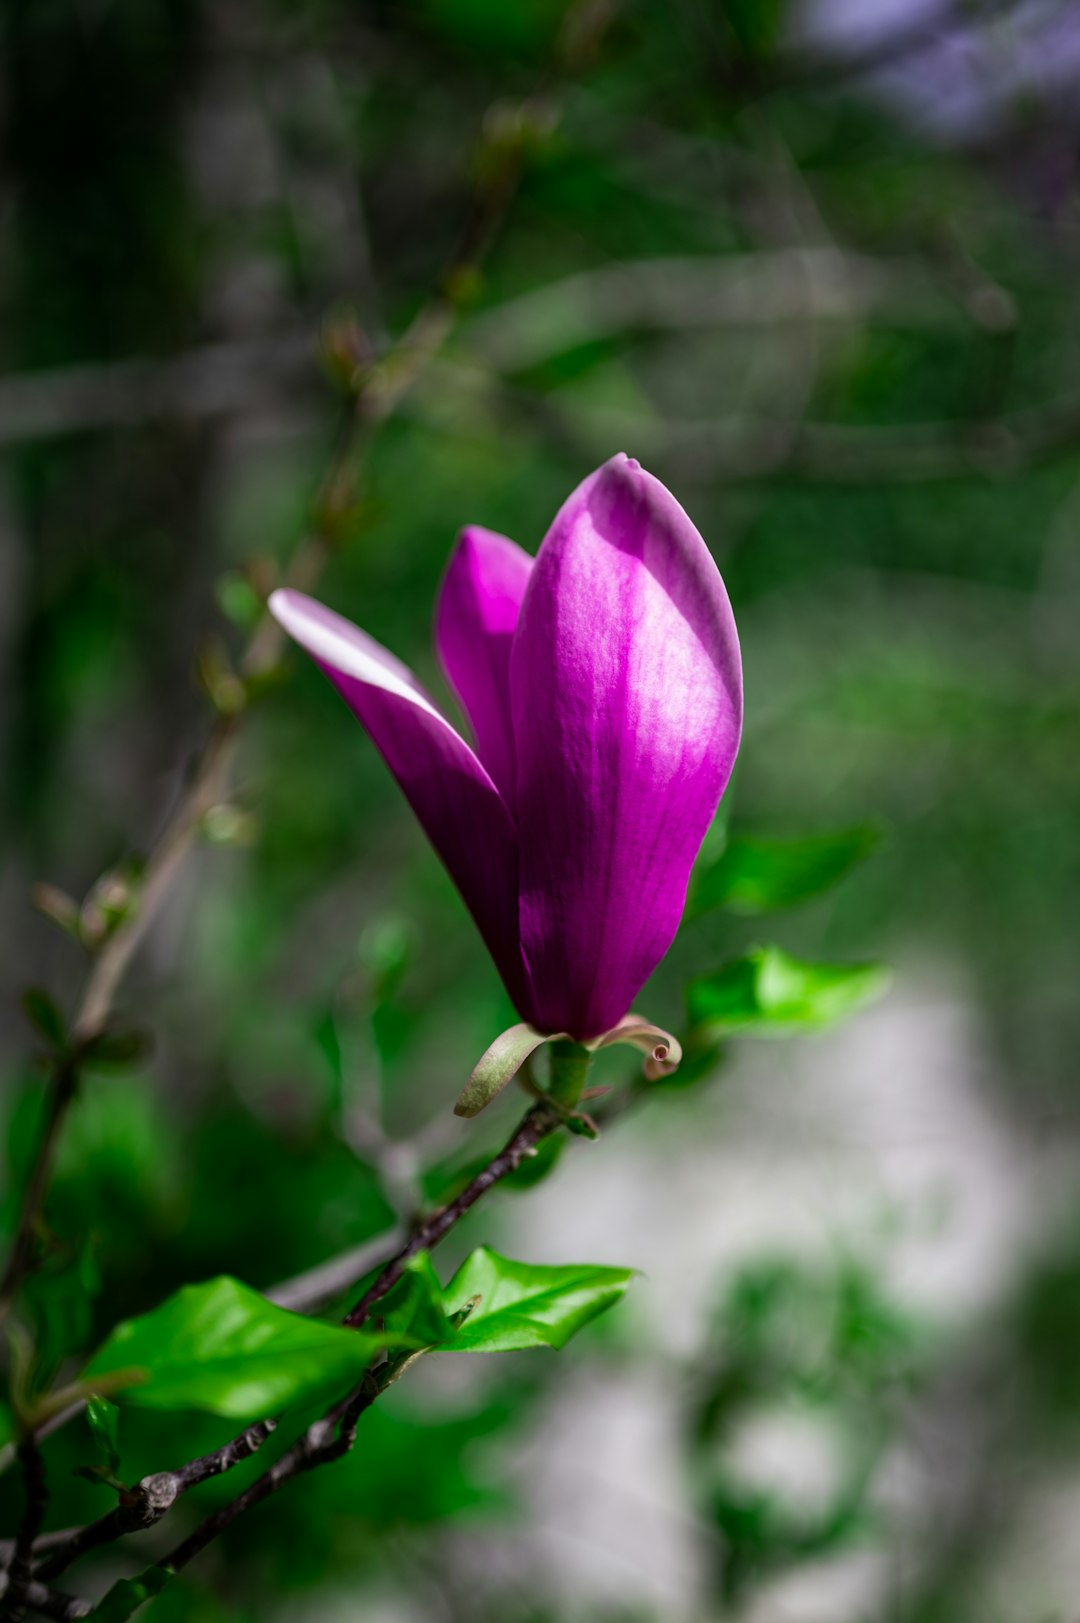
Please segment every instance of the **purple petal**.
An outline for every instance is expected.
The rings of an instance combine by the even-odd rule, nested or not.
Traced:
[[[536,994],[536,1025],[586,1039],[615,1027],[671,943],[681,918],[690,869],[732,771],[741,731],[742,689],[739,643],[726,589],[703,539],[670,493],[633,461],[620,455],[587,479],[562,507],[539,552],[523,604],[511,662],[511,689],[518,770],[517,818],[521,845],[521,932]]]
[[[274,592],[268,605],[280,624],[310,655],[337,688],[371,736],[464,899],[518,1009],[527,1019],[531,1017],[531,998],[519,943],[517,911],[518,849],[513,819],[484,767],[401,662],[354,625],[307,596],[289,589]]]
[[[435,635],[437,652],[444,671],[470,721],[475,736],[478,756],[512,807],[515,772],[513,736],[509,694],[509,667],[512,642],[533,559],[512,541],[493,532],[472,525],[461,532],[442,583],[436,610]]]

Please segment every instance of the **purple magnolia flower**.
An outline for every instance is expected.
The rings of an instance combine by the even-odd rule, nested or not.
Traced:
[[[373,739],[469,907],[518,1011],[536,1033],[563,1033],[585,1042],[617,1028],[674,937],[681,918],[691,867],[731,774],[738,747],[742,712],[741,664],[736,628],[722,578],[702,538],[672,495],[636,462],[620,454],[587,478],[563,505],[534,560],[509,539],[477,527],[461,531],[441,589],[434,628],[439,660],[471,723],[477,747],[471,748],[403,665],[362,631],[311,599],[288,589],[272,596],[271,611],[337,687]]]

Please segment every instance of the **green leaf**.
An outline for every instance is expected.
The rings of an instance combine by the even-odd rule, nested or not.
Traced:
[[[52,997],[41,988],[31,987],[23,991],[21,999],[22,1009],[27,1019],[52,1048],[61,1050],[66,1046],[67,1038],[66,1022]]]
[[[468,1257],[444,1292],[445,1309],[451,1313],[463,1310],[475,1297],[470,1313],[443,1350],[478,1352],[500,1352],[545,1346],[560,1349],[577,1331],[621,1299],[633,1277],[634,1270],[588,1265],[544,1266],[512,1261],[483,1246]]]
[[[442,1288],[426,1252],[421,1252],[410,1261],[397,1285],[385,1297],[378,1310],[390,1334],[417,1347],[435,1346],[446,1340],[453,1332],[443,1304]]]
[[[880,996],[888,985],[889,971],[879,963],[842,965],[806,963],[791,957],[776,947],[757,947],[712,975],[692,982],[687,993],[691,1025],[715,1037],[739,1033],[764,1036],[781,1036],[795,1032],[827,1029]]]
[[[240,1281],[224,1276],[206,1283],[182,1288],[155,1310],[118,1326],[89,1364],[82,1379],[88,1383],[108,1372],[137,1369],[143,1373],[144,1382],[124,1390],[119,1401],[159,1409],[199,1409],[238,1420],[255,1419],[321,1391],[328,1384],[343,1385],[359,1377],[375,1352],[397,1338],[342,1329],[281,1309]]]
[[[731,839],[716,861],[695,877],[688,911],[691,918],[720,906],[738,914],[753,916],[796,905],[831,887],[881,843],[882,831],[877,826],[866,825],[834,833],[790,839],[737,836]]]
[[[94,1608],[92,1615],[94,1623],[126,1623],[141,1606],[158,1595],[177,1575],[164,1566],[152,1566],[134,1579],[120,1579]]]
[[[119,1412],[116,1404],[105,1398],[92,1395],[87,1401],[86,1415],[90,1430],[103,1463],[111,1474],[116,1475],[119,1470],[120,1461],[118,1436]]]

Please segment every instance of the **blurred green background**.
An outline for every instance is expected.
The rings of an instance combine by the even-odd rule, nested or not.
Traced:
[[[0,1060],[9,1145],[4,1213],[11,1222],[43,1086],[17,995],[37,983],[71,1006],[83,972],[80,951],[30,905],[43,879],[78,897],[147,851],[211,722],[195,651],[239,648],[251,603],[303,537],[342,408],[317,356],[322,323],[352,313],[376,353],[405,327],[450,261],[491,143],[526,102],[523,178],[453,334],[367,457],[358,507],[318,592],[404,658],[445,699],[428,640],[433,596],[457,527],[478,521],[534,549],[571,486],[617,449],[637,456],[673,489],[713,548],[736,608],[746,667],[747,731],[726,813],[736,831],[790,836],[874,823],[886,838],[834,892],[765,921],[715,910],[689,922],[641,1006],[677,1028],[683,983],[761,939],[817,959],[887,957],[896,975],[887,1000],[828,1037],[731,1049],[721,1067],[564,1156],[543,1187],[493,1198],[448,1242],[445,1269],[483,1239],[535,1261],[612,1261],[644,1271],[630,1301],[561,1354],[430,1361],[366,1418],[354,1455],[263,1505],[150,1609],[165,1622],[632,1623],[730,1618],[759,1623],[1069,1623],[1080,1578],[1080,1100],[1073,1081],[1080,1033],[1080,339],[1076,3],[792,5],[776,0],[239,0],[6,0],[0,10],[4,158],[0,176]],[[468,1068],[513,1015],[464,910],[363,734],[313,669],[294,658],[245,724],[236,782],[139,956],[120,1001],[155,1046],[139,1066],[90,1078],[75,1108],[47,1209],[48,1262],[25,1307],[47,1355],[77,1352],[181,1283],[226,1271],[264,1288],[386,1230],[511,1128],[513,1099],[468,1126],[449,1113]],[[162,1468],[225,1438],[228,1424],[124,1415],[124,1474]],[[110,1495],[71,1475],[93,1452],[78,1421],[47,1445],[55,1527],[104,1512]],[[89,1594],[143,1562],[120,1547],[72,1574]],[[5,1530],[21,1503],[11,1472],[0,1481]]]

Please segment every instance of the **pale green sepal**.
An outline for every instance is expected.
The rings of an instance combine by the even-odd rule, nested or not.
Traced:
[[[597,1048],[620,1044],[634,1047],[646,1056],[644,1068],[646,1077],[652,1081],[671,1075],[682,1061],[682,1047],[674,1036],[632,1012],[594,1043]]]
[[[552,1039],[525,1022],[509,1027],[490,1046],[474,1068],[454,1107],[454,1114],[463,1117],[473,1117],[485,1108],[509,1083],[536,1049]]]

